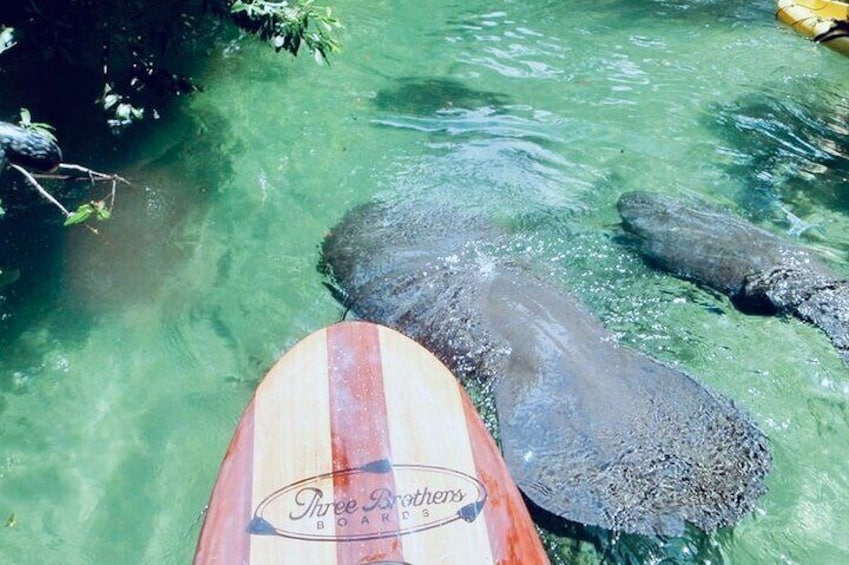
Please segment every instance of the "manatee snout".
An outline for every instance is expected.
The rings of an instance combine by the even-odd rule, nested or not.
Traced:
[[[648,193],[637,191],[623,193],[617,202],[617,208],[624,222],[631,222],[645,216],[646,211],[652,209],[652,195]]]
[[[641,191],[633,191],[622,194],[617,202],[617,207],[622,221],[622,225],[627,233],[640,239],[644,239],[665,229],[674,223],[669,222],[670,217],[674,212],[670,207],[670,203],[661,196],[653,193]]]

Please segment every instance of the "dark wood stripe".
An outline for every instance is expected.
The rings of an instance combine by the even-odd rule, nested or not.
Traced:
[[[212,493],[196,551],[194,563],[198,565],[225,563],[240,564],[249,562],[250,552],[250,536],[247,531],[247,527],[252,517],[252,491],[254,424],[254,400],[252,400],[243,415],[222,462],[217,481]]]
[[[352,470],[380,460],[392,460],[383,383],[382,366],[377,326],[349,322],[328,328],[328,364],[333,472]],[[341,565],[359,565],[366,562],[385,561],[403,562],[403,550],[401,538],[393,533],[399,531],[400,521],[396,507],[381,509],[381,500],[372,498],[372,493],[395,493],[395,486],[392,473],[377,473],[339,474],[334,477],[334,496],[336,500],[356,499],[359,504],[378,504],[374,511],[339,516],[336,520],[336,535],[359,536],[371,538],[337,544],[337,562]]]
[[[476,410],[466,392],[458,385],[462,397],[469,438],[479,479],[487,489],[488,497],[484,512],[493,559],[499,565],[543,565],[549,562],[520,494],[501,457],[499,449],[478,415]]]

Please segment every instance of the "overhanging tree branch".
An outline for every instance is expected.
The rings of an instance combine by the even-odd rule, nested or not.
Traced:
[[[85,175],[84,177],[71,175],[32,173],[19,165],[10,162],[9,167],[17,171],[39,194],[43,198],[60,210],[64,217],[66,226],[85,222],[93,217],[99,220],[104,220],[109,218],[115,203],[118,183],[130,185],[129,181],[117,174],[102,173],[80,165],[65,163],[59,163],[58,170],[73,171]],[[69,180],[80,180],[84,178],[93,184],[97,182],[111,182],[111,187],[109,196],[103,199],[82,204],[73,213],[58,200],[39,182],[39,178],[68,181]],[[86,227],[97,234],[96,229],[87,225]]]
[[[66,218],[71,215],[70,211],[66,208],[41,185],[31,173],[22,167],[16,164],[10,164],[10,167],[18,171],[41,196],[58,208]]]

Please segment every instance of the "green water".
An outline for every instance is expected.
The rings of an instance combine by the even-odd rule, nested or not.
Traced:
[[[841,96],[849,82],[848,60],[809,43],[774,22],[772,2],[700,1],[374,1],[335,0],[345,49],[329,69],[277,56],[247,40],[217,46],[202,92],[135,150],[122,171],[135,184],[121,193],[114,219],[98,237],[79,229],[38,247],[31,267],[2,292],[0,352],[0,521],[14,514],[14,527],[0,527],[0,563],[189,563],[212,482],[236,422],[264,370],[296,340],[342,316],[315,270],[320,239],[348,208],[373,197],[413,199],[485,213],[525,230],[526,253],[591,307],[624,342],[681,367],[746,408],[769,436],[775,460],[766,497],[736,528],[709,537],[712,559],[738,563],[848,563],[849,539],[842,533],[849,515],[849,377],[825,336],[798,321],[742,316],[723,298],[649,269],[615,241],[617,195],[633,188],[701,195],[820,250],[844,272],[849,244],[849,198],[842,191],[849,169],[843,126],[849,107]],[[692,558],[684,548],[674,560]]]

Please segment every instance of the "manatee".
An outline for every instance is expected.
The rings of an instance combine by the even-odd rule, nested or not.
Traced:
[[[599,321],[557,283],[538,276],[530,265],[510,257],[510,233],[491,222],[448,210],[373,202],[351,210],[323,241],[320,266],[337,296],[361,318],[393,327],[423,344],[463,379],[488,379],[495,402],[501,446],[509,469],[523,493],[540,508],[572,521],[630,533],[681,535],[687,522],[707,531],[733,524],[753,508],[765,489],[763,482],[771,464],[766,437],[733,402],[706,388],[686,374],[618,344]]]
[[[449,109],[463,108],[468,109],[485,107],[500,108],[511,103],[510,98],[504,94],[475,89],[465,85],[460,81],[454,79],[414,77],[406,77],[395,81],[395,87],[379,90],[373,100],[374,105],[382,111],[427,116]]]
[[[748,222],[702,202],[689,202],[650,192],[630,192],[622,195],[617,203],[623,227],[632,238],[639,252],[657,266],[677,276],[706,286],[728,295],[735,306],[747,313],[791,315],[822,329],[832,342],[845,362],[849,363],[849,285],[815,255],[801,246],[790,243]]]

